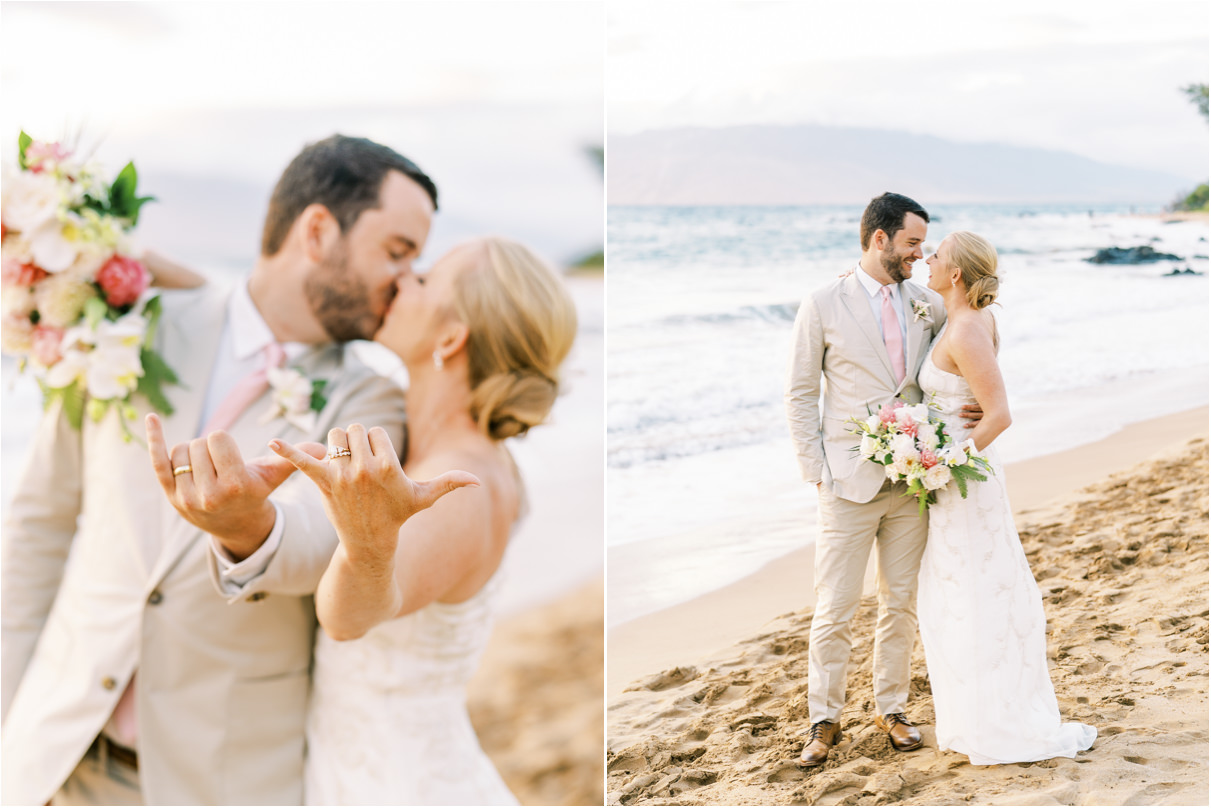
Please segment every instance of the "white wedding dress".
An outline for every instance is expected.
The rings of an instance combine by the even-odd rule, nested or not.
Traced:
[[[305,802],[309,805],[514,805],[518,804],[479,744],[466,710],[466,686],[476,668],[492,628],[494,605],[500,577],[499,571],[475,596],[460,604],[433,603],[412,614],[377,625],[359,640],[337,643],[319,629],[314,654],[313,688],[306,726]]]
[[[993,445],[984,450],[995,473],[986,481],[968,482],[968,498],[962,499],[953,484],[942,490],[929,510],[929,529],[919,577],[918,616],[935,708],[937,746],[968,755],[972,764],[987,765],[1070,757],[1091,746],[1098,733],[1094,727],[1078,723],[1062,723],[1049,674],[1046,652],[1046,625],[1041,596],[1020,542],[1008,500],[1003,469]],[[976,401],[965,378],[940,370],[932,361],[932,346],[917,378],[932,412],[942,418],[951,437],[964,435],[960,408]]]

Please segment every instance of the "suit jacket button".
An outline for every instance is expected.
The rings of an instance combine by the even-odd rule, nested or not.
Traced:
[[[112,677],[104,677],[101,682],[101,686],[106,690],[113,690],[117,685],[116,680]]]
[[[268,595],[268,593],[262,591],[258,591],[250,595],[247,599],[248,601],[253,602],[259,601],[265,599]]]
[[[152,591],[149,596],[147,602],[151,605],[157,605],[162,602],[163,598],[162,594],[158,589]]]

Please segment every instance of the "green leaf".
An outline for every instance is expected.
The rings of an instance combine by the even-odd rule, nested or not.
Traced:
[[[312,392],[310,402],[310,406],[311,410],[318,412],[322,411],[327,404],[327,398],[322,394],[327,384],[327,380],[312,380]]]
[[[27,168],[26,151],[29,146],[33,142],[31,137],[24,130],[20,130],[18,142],[19,148],[19,165],[21,169]]]
[[[86,405],[86,411],[90,419],[94,422],[100,422],[110,407],[111,400],[89,399]]]
[[[156,352],[144,346],[140,356],[144,371],[137,384],[136,392],[144,396],[156,411],[162,413],[167,416],[173,414],[174,408],[162,389],[165,384],[179,384],[176,374]]]
[[[63,403],[63,410],[71,426],[78,431],[82,428],[86,397],[85,392],[78,380],[71,385],[58,391]]]
[[[155,338],[158,326],[163,310],[162,301],[158,294],[148,300],[143,309],[142,314],[147,320],[147,325],[144,340],[144,345],[149,345],[153,343]]]
[[[108,304],[100,297],[95,297],[88,300],[84,307],[84,314],[85,320],[90,329],[95,330],[102,320],[105,319],[109,311]]]
[[[954,480],[962,498],[965,499],[967,496],[967,486],[965,477],[960,474],[954,474],[952,468],[952,479]]]
[[[138,174],[133,162],[129,162],[118,175],[111,186],[109,193],[109,213],[117,217],[128,220],[131,227],[136,227],[142,205],[156,198],[151,196],[137,197]]]

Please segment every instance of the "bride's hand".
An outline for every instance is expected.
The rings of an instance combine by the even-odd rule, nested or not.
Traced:
[[[328,435],[329,455],[325,460],[317,460],[296,447],[279,440],[270,441],[270,448],[305,474],[316,484],[324,498],[325,509],[337,530],[347,554],[381,561],[394,555],[400,527],[414,514],[431,506],[444,495],[464,486],[478,486],[480,479],[465,471],[447,472],[427,482],[413,481],[405,475],[389,436],[380,426],[367,430],[360,424],[353,424],[347,429],[333,428]],[[333,453],[347,448],[349,455],[333,457]]]

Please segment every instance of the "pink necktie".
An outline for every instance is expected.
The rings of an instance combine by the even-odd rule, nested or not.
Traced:
[[[247,407],[264,393],[268,387],[268,369],[282,366],[285,359],[285,352],[278,343],[271,343],[262,350],[266,365],[260,369],[249,374],[237,383],[219,405],[199,435],[204,436],[216,430],[227,429],[244,411]]]
[[[882,300],[882,328],[884,341],[889,355],[897,383],[901,383],[905,376],[905,363],[903,347],[903,341],[897,317],[893,307],[890,288],[886,285],[881,288]]]

